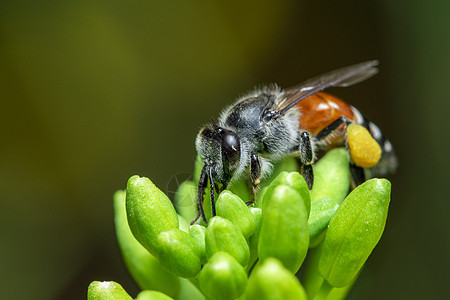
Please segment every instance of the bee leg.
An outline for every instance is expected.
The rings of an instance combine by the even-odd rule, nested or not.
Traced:
[[[351,123],[346,117],[341,116],[341,117],[332,122],[331,124],[326,127],[315,136],[315,139],[320,142],[331,136],[344,124],[346,124],[345,126]]]
[[[311,190],[313,186],[314,182],[314,174],[313,169],[311,164],[309,165],[302,165],[301,172],[308,186],[308,189]]]
[[[318,142],[322,141],[336,133],[339,135],[344,133],[341,132],[337,133],[338,130],[346,130],[346,127],[341,129],[341,126],[346,126],[352,123],[346,118],[342,116],[325,128],[314,137]],[[356,165],[351,161],[350,164],[350,169],[352,185],[353,188],[366,181],[366,177],[364,171],[364,169]],[[346,142],[346,147],[348,151],[350,151],[347,144]]]
[[[201,217],[204,222],[207,223],[207,221],[203,207],[204,197],[205,188],[206,188],[208,180],[207,175],[207,165],[204,165],[201,171],[198,183],[197,206],[198,213],[196,217],[191,223],[191,225],[195,224],[200,218]]]
[[[216,216],[215,201],[215,197],[214,193],[215,189],[215,184],[213,180],[213,178],[212,167],[209,167],[208,170],[208,175],[210,183],[210,195],[211,205],[212,217]]]
[[[251,201],[245,204],[250,205],[254,203],[256,199],[256,195],[258,191],[259,184],[261,179],[261,167],[258,155],[256,153],[252,153],[251,155],[250,162],[250,170],[251,190]]]
[[[363,183],[366,181],[366,177],[364,171],[364,169],[358,166],[357,166],[352,162],[351,161],[350,166],[351,180],[352,188],[354,188]]]
[[[314,175],[312,165],[315,159],[315,155],[313,146],[311,138],[309,132],[305,131],[300,134],[300,152],[301,172],[310,190],[312,189],[314,181]]]

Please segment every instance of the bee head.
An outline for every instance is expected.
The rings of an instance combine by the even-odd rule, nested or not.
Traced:
[[[204,163],[210,166],[216,179],[226,186],[235,172],[239,165],[241,152],[240,140],[236,133],[230,130],[220,127],[214,123],[209,123],[201,129],[196,138],[196,148],[197,152]]]

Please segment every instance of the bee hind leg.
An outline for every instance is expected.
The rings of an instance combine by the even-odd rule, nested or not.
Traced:
[[[351,162],[350,165],[351,180],[352,188],[354,188],[363,183],[366,181],[366,177],[364,171],[364,169],[358,166]]]
[[[346,117],[342,116],[341,116],[319,132],[316,136],[315,134],[315,140],[319,142],[326,141],[328,137],[329,138],[337,134],[339,135],[344,134],[346,130],[346,126],[350,124],[351,123]]]
[[[337,119],[321,131],[315,136],[316,141],[320,143],[320,142],[324,142],[331,137],[336,136],[344,135],[347,129],[347,126],[352,122],[344,116]],[[363,168],[358,166],[352,161],[350,161],[350,168],[352,187],[354,188],[367,180]],[[349,152],[350,150],[346,141],[346,147]]]

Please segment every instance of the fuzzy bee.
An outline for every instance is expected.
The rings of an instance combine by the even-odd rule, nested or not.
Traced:
[[[378,61],[368,61],[333,71],[306,81],[289,89],[281,89],[276,84],[252,91],[224,110],[217,121],[209,122],[199,132],[196,139],[196,151],[204,164],[198,182],[198,215],[194,222],[201,218],[206,222],[203,206],[204,193],[209,181],[211,197],[212,216],[215,216],[214,190],[219,190],[218,183],[222,184],[222,189],[226,188],[228,184],[248,176],[252,186],[253,193],[256,193],[260,180],[271,173],[273,164],[288,156],[295,156],[301,165],[301,172],[311,190],[314,183],[313,165],[317,158],[317,153],[341,146],[346,146],[350,153],[352,182],[355,186],[374,176],[384,176],[396,170],[397,162],[391,143],[385,139],[377,126],[368,120],[354,107],[336,97],[321,91],[330,87],[347,87],[367,79],[377,73]]]

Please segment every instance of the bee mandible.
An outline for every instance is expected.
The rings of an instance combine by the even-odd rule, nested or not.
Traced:
[[[321,91],[330,87],[345,87],[361,82],[376,74],[378,61],[374,60],[346,67],[315,77],[289,89],[282,89],[276,85],[272,85],[257,89],[240,98],[234,104],[224,109],[218,120],[207,123],[198,133],[195,144],[197,152],[203,163],[198,183],[197,203],[198,207],[198,215],[192,223],[196,222],[200,217],[207,223],[203,207],[204,193],[209,181],[212,215],[215,216],[215,207],[214,190],[225,189],[229,184],[248,176],[254,194],[257,190],[261,179],[271,174],[273,165],[287,156],[295,156],[299,162],[302,174],[311,190],[314,180],[313,165],[317,158],[317,153],[326,151],[335,147],[346,146],[350,154],[351,183],[355,186],[374,176],[383,176],[393,172],[398,164],[391,143],[383,137],[379,128],[373,123],[367,120],[356,108],[337,98]],[[219,189],[218,182],[223,186]]]

